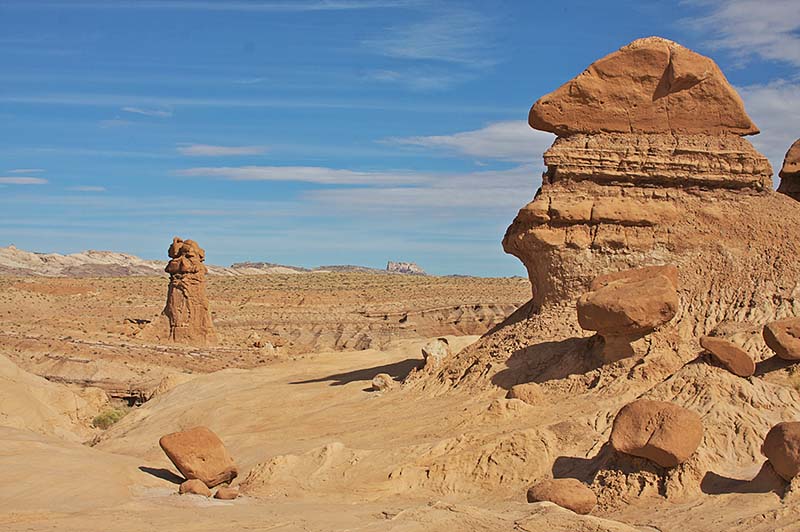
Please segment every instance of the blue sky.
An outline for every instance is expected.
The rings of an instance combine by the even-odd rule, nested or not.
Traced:
[[[650,35],[666,36],[715,59],[743,96],[748,111],[763,133],[751,139],[778,167],[789,144],[800,135],[800,3],[795,0],[561,1],[284,0],[280,1],[144,0],[0,0],[0,243],[37,251],[72,252],[88,249],[108,249],[163,259],[173,234],[193,238],[206,248],[210,264],[257,260],[308,266],[345,263],[384,267],[387,260],[413,260],[431,272],[495,276],[525,274],[517,259],[503,254],[500,239],[519,208],[530,200],[540,184],[541,154],[554,137],[528,129],[525,121],[531,103],[576,75],[596,59],[637,38]]]

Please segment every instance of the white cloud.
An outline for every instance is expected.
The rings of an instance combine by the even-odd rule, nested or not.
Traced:
[[[741,57],[758,56],[764,59],[784,61],[796,66],[800,66],[800,1],[796,0],[687,0],[686,3],[700,6],[711,10],[707,15],[688,21],[697,29],[711,36],[707,42],[709,46],[729,50]]]
[[[267,148],[263,146],[227,146],[200,144],[184,144],[178,146],[177,151],[182,154],[189,156],[225,156],[248,155],[259,155],[266,152]]]
[[[367,72],[364,77],[368,81],[391,84],[401,85],[413,91],[432,91],[443,90],[474,77],[463,73],[458,73],[442,72],[427,68],[413,68],[411,69],[386,69]]]
[[[421,147],[429,149],[441,149],[477,158],[526,162],[541,161],[543,152],[551,145],[556,137],[552,134],[534,130],[524,121],[504,121],[492,123],[481,129],[456,133],[451,135],[429,136],[421,136],[386,139],[386,143]]]
[[[204,167],[190,168],[176,171],[176,175],[187,176],[193,176],[216,177],[234,181],[289,181],[313,183],[329,185],[390,185],[413,184],[426,182],[432,179],[430,175],[411,172],[357,171],[352,170],[321,167],[265,166],[242,166],[238,167]]]
[[[800,137],[800,82],[775,81],[767,84],[747,86],[738,89],[744,101],[748,113],[761,131],[761,134],[749,138],[756,147],[770,159],[776,174],[780,169],[786,152],[792,143]]]
[[[81,185],[83,186],[78,186],[68,187],[68,190],[72,191],[85,192],[105,192],[107,189],[101,186],[87,186]]]
[[[23,174],[38,173],[42,173],[46,171],[44,169],[36,168],[25,168],[23,169],[13,169],[8,171],[7,173],[16,174]]]
[[[0,184],[9,185],[43,185],[48,183],[48,180],[40,178],[32,177],[0,177]]]
[[[541,171],[537,165],[522,165],[506,170],[481,171],[462,174],[437,174],[423,184],[415,186],[383,188],[379,187],[317,190],[306,193],[305,198],[349,212],[359,211],[367,213],[409,215],[433,218],[440,216],[452,216],[454,210],[472,213],[507,213],[510,220],[518,209],[532,198],[541,181]]]
[[[138,114],[151,117],[165,118],[173,116],[173,110],[151,109],[127,106],[121,108],[122,111],[135,114]]]

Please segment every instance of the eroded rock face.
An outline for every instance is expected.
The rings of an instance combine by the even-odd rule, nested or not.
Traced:
[[[648,459],[663,467],[673,467],[686,461],[694,452],[702,441],[703,429],[700,418],[696,413],[674,404],[660,401],[638,400],[623,407],[614,419],[610,442],[615,451]]]
[[[394,380],[391,376],[385,373],[379,373],[373,378],[371,383],[371,387],[373,391],[388,391],[394,388],[397,383]]]
[[[763,337],[768,347],[779,357],[786,360],[800,360],[800,318],[790,318],[768,323],[763,330]]]
[[[781,181],[777,190],[797,200],[800,200],[800,138],[792,144],[792,145],[786,153],[782,168],[779,174]]]
[[[205,252],[193,240],[185,240],[175,237],[168,252],[171,259],[164,270],[170,274],[167,302],[163,314],[168,318],[170,326],[169,339],[176,342],[203,345],[216,343],[216,335],[213,327],[206,290],[206,280],[207,268],[203,263],[205,259]]]
[[[566,136],[577,133],[598,133],[605,132],[638,133],[725,134],[744,135],[757,134],[758,130],[746,113],[741,99],[712,60],[671,41],[656,36],[637,40],[615,52],[593,63],[584,72],[555,91],[543,97],[534,104],[529,115],[529,123],[534,128]]]
[[[183,431],[169,434],[162,437],[159,441],[160,446],[170,460],[187,480],[197,479],[203,482],[209,488],[233,480],[238,475],[238,469],[219,437],[209,429],[205,427],[196,427]]]
[[[782,422],[773,427],[766,436],[761,452],[767,457],[774,470],[785,480],[790,481],[800,473],[800,422]]]
[[[588,514],[597,505],[597,499],[592,490],[577,479],[568,478],[552,479],[541,481],[530,488],[527,493],[527,502],[551,502],[580,514]]]
[[[705,336],[700,339],[700,345],[706,350],[726,369],[737,376],[744,377],[751,377],[755,372],[755,363],[751,356],[741,348],[732,342],[723,338]]]

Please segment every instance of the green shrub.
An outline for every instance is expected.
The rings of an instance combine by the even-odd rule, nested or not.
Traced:
[[[104,430],[109,428],[121,419],[127,414],[128,410],[120,408],[113,408],[103,412],[95,417],[92,421],[93,426]]]

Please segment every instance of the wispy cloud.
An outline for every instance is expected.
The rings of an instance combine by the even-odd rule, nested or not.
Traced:
[[[68,3],[61,2],[29,0],[24,2],[14,1],[5,3],[4,7],[86,9],[114,9],[214,11],[265,12],[293,12],[338,11],[412,7],[420,2],[412,0],[329,0],[269,2],[218,1],[174,0],[151,0],[129,1],[119,0],[111,2],[87,1],[72,1]]]
[[[227,146],[200,144],[181,144],[176,150],[183,155],[192,156],[225,156],[248,155],[258,155],[266,152],[267,148],[263,146]]]
[[[400,85],[413,91],[429,91],[444,90],[474,77],[464,72],[453,72],[439,71],[428,68],[411,68],[409,69],[384,69],[367,72],[364,77],[366,80],[381,83]]]
[[[13,169],[8,171],[7,173],[16,174],[23,174],[38,173],[42,173],[46,171],[44,169],[36,168],[24,168],[22,169]]]
[[[744,60],[754,55],[769,60],[784,61],[796,66],[800,66],[800,1],[791,0],[685,0],[685,3],[708,9],[708,14],[688,21],[698,30],[710,36],[707,42],[708,46],[729,50]]]
[[[541,161],[542,154],[554,140],[554,135],[534,130],[524,121],[502,121],[489,124],[484,128],[447,135],[431,136],[420,136],[385,139],[384,143],[443,150],[478,158],[524,162]]]
[[[101,186],[93,186],[84,185],[80,186],[67,187],[67,190],[79,192],[105,192],[107,189]]]
[[[744,101],[748,112],[761,131],[761,134],[749,138],[758,149],[770,159],[776,174],[781,167],[785,153],[793,142],[800,136],[800,130],[797,126],[800,122],[800,82],[792,82],[781,80],[766,84],[743,87],[738,89]]]
[[[130,113],[153,117],[165,118],[173,116],[173,111],[169,109],[165,110],[161,109],[150,109],[128,106],[126,106],[121,108],[122,111]]]
[[[0,177],[0,184],[7,185],[43,185],[48,183],[48,180],[42,178],[30,177]]]
[[[431,175],[408,172],[359,171],[321,167],[279,166],[242,166],[238,167],[200,167],[177,170],[174,174],[182,176],[214,177],[235,181],[288,181],[333,185],[391,185],[414,184],[432,180]]]
[[[489,37],[488,29],[492,22],[477,12],[463,10],[443,12],[418,22],[390,27],[379,36],[362,41],[364,45],[371,50],[385,56],[401,59],[434,61],[460,64],[476,68],[482,68],[497,63],[490,54],[492,46]]]

